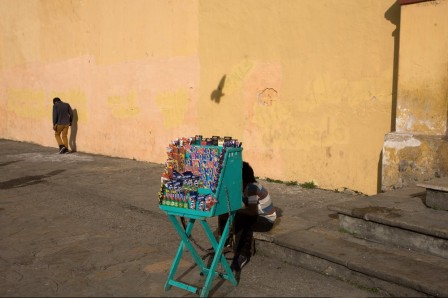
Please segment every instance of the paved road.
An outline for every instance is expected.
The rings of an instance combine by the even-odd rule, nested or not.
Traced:
[[[0,296],[166,296],[196,296],[173,287],[168,293],[163,289],[170,266],[179,243],[179,237],[163,212],[158,208],[156,194],[158,190],[162,165],[80,153],[62,155],[56,154],[57,149],[0,139]],[[339,280],[272,260],[256,254],[242,272],[239,285],[235,287],[226,281],[216,280],[210,296],[239,296],[346,296],[367,297],[375,294]],[[183,280],[201,286],[204,281],[187,252],[179,270]],[[201,230],[193,230],[193,236],[199,244],[205,247],[209,246]],[[281,186],[276,191],[283,191],[284,197],[302,191],[297,188]],[[322,191],[315,190],[317,197],[322,198]],[[213,219],[209,222],[213,228],[217,226]]]

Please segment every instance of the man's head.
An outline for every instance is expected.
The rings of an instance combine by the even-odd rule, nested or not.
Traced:
[[[53,99],[53,104],[57,103],[55,102],[59,102],[62,100],[60,98],[56,97]]]
[[[243,162],[242,171],[242,176],[243,184],[252,183],[257,182],[255,177],[253,168],[250,166],[248,162]]]

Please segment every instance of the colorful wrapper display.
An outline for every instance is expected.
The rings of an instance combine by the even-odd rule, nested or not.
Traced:
[[[161,178],[161,188],[159,194],[159,204],[180,208],[185,208],[203,211],[209,211],[217,202],[216,198],[210,195],[206,196],[198,194],[198,189],[203,188],[210,189],[214,194],[218,185],[220,175],[223,165],[225,152],[227,147],[241,147],[241,143],[229,137],[220,138],[218,135],[211,138],[203,138],[201,134],[191,138],[181,138],[172,141],[167,148],[167,154],[168,158],[165,164],[165,168]]]

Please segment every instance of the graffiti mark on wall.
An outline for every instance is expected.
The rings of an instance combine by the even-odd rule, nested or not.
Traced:
[[[246,77],[247,76],[254,65],[251,61],[245,59],[235,67],[234,68],[230,73],[227,78],[226,85],[226,89],[228,93],[232,93],[236,90],[241,88],[244,81]]]
[[[135,92],[132,92],[127,95],[121,96],[108,96],[108,105],[111,110],[114,117],[121,119],[128,119],[136,116],[140,113],[140,109],[136,102],[136,97]]]
[[[260,128],[260,132],[263,137],[263,143],[267,146],[272,146],[270,145],[279,141],[277,140],[284,139],[290,139],[290,136],[297,134],[296,128],[291,124],[293,119],[295,118],[290,109],[285,105],[279,104],[277,105],[273,105],[270,109],[266,109],[264,105],[258,105],[254,106],[254,116],[253,120],[256,126]],[[290,141],[296,145],[296,139],[292,138]]]
[[[174,128],[178,127],[184,123],[184,120],[187,109],[189,98],[189,93],[185,90],[179,90],[172,92],[167,92],[160,94],[156,97],[156,102],[163,116],[164,128]]]
[[[272,106],[273,102],[275,102],[278,98],[278,93],[275,89],[271,88],[266,88],[258,94],[257,99],[258,103],[263,106]]]

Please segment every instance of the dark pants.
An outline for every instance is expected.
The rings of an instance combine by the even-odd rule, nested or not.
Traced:
[[[252,216],[240,213],[236,213],[234,221],[233,232],[235,234],[235,238],[234,251],[235,255],[241,254],[249,258],[252,254],[252,250],[253,232],[266,232],[272,229],[273,224],[264,217],[256,215],[257,216]],[[218,223],[219,231],[220,235],[221,235],[225,225],[228,215],[224,214],[218,217]],[[232,238],[232,233],[230,233],[228,238]]]

